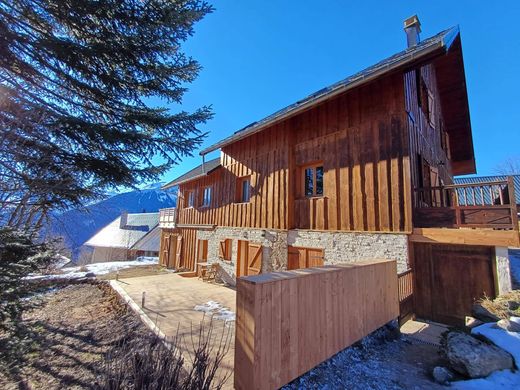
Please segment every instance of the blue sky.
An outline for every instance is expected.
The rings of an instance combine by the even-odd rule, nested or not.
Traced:
[[[478,175],[494,174],[497,165],[507,158],[520,156],[520,80],[518,75],[520,56],[520,2],[516,1],[338,1],[213,0],[216,11],[197,24],[195,34],[184,46],[186,53],[198,60],[203,68],[197,80],[189,86],[189,91],[184,97],[183,107],[188,110],[207,104],[212,104],[215,115],[203,128],[209,135],[202,146],[208,146],[252,122],[259,120],[275,111],[405,48],[406,40],[403,30],[403,20],[416,13],[422,22],[422,39],[456,24],[460,24]],[[187,158],[163,177],[166,182],[201,163],[197,150],[193,158]],[[207,158],[219,155],[214,153]]]

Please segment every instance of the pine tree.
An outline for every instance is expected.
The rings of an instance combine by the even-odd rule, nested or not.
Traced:
[[[193,32],[193,25],[213,9],[207,2],[192,0],[0,0],[0,207],[8,225],[27,228],[37,226],[49,210],[78,206],[117,186],[133,187],[144,181],[155,180],[183,156],[191,154],[204,138],[199,126],[211,117],[211,109],[207,105],[189,113],[179,108],[187,85],[194,80],[200,69],[199,64],[182,51],[181,45]],[[151,100],[162,102],[162,107],[151,105]],[[169,104],[177,107],[175,113],[165,107]]]

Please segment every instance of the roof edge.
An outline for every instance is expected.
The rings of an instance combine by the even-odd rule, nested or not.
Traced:
[[[401,67],[405,66],[409,63],[443,48],[448,50],[460,32],[459,26],[457,25],[445,30],[446,34],[439,42],[423,48],[418,51],[410,51],[405,57],[365,75],[361,76],[349,83],[341,84],[327,92],[320,94],[314,93],[305,98],[300,100],[303,104],[293,108],[285,107],[261,120],[253,123],[249,129],[236,132],[220,141],[200,151],[199,155],[203,156],[209,153],[261,131],[267,127],[300,113],[318,104],[347,91],[365,84]],[[367,71],[370,67],[364,69]]]

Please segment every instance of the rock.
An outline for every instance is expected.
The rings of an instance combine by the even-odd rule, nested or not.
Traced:
[[[502,319],[496,323],[496,328],[501,328],[507,331],[512,332],[520,332],[520,324],[506,319]]]
[[[445,346],[445,354],[450,364],[452,369],[471,378],[485,377],[496,370],[511,369],[513,366],[513,359],[510,354],[494,345],[485,343],[470,335],[460,332],[450,332],[446,337]]]
[[[483,324],[484,323],[480,320],[470,316],[466,316],[465,319],[465,326],[471,329],[478,326]]]
[[[435,381],[436,382],[440,384],[446,384],[454,378],[454,376],[452,372],[448,369],[444,367],[438,366],[433,369],[433,371],[432,375]]]
[[[479,304],[474,304],[472,308],[472,315],[476,318],[484,322],[496,322],[500,320],[500,318],[495,315]]]
[[[95,277],[96,275],[96,274],[92,272],[89,272],[85,274],[85,277],[88,278]]]

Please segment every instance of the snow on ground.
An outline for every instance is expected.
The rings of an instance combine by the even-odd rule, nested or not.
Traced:
[[[462,390],[516,390],[520,388],[520,374],[517,372],[513,372],[509,370],[503,370],[501,371],[497,371],[485,378],[462,381],[452,382],[451,389]]]
[[[214,318],[218,320],[222,320],[226,323],[235,321],[235,313],[230,310],[219,303],[215,301],[209,301],[204,304],[195,306],[193,310],[204,312],[210,315]]]
[[[87,274],[102,275],[119,270],[139,266],[158,264],[158,257],[139,257],[135,260],[131,261],[120,261],[110,262],[94,263],[81,266],[61,268],[60,273],[45,275],[36,275],[36,274],[28,276],[27,279],[36,280],[65,279],[76,279],[86,277]]]
[[[496,372],[485,378],[454,382],[452,384],[452,388],[461,390],[486,389],[520,389],[520,371],[513,372],[509,370],[503,370]],[[494,343],[494,344],[510,353],[513,357],[517,366],[520,364],[520,334],[516,332],[510,332],[500,328],[496,327],[495,323],[487,323],[472,329],[472,334],[480,335]],[[511,317],[511,321],[520,323],[520,317]]]
[[[510,267],[511,275],[513,279],[513,282],[520,286],[520,249],[510,249],[509,252]]]

